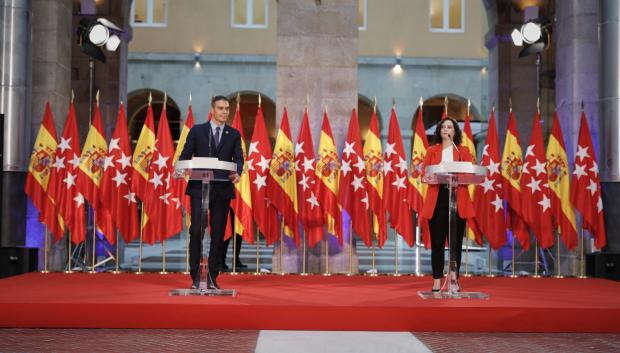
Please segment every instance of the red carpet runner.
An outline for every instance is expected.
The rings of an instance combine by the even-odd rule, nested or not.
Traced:
[[[430,290],[430,277],[307,276],[283,276],[223,275],[217,280],[223,288],[236,288],[238,297],[168,297],[168,290],[189,286],[189,277],[181,275],[131,274],[42,274],[34,273],[0,280],[0,327],[113,328],[211,328],[236,329],[408,331],[499,332],[620,332],[620,283],[598,279],[574,279],[495,278],[475,277],[462,279],[463,290],[484,292],[490,294],[490,300],[423,300],[416,294],[420,290]]]

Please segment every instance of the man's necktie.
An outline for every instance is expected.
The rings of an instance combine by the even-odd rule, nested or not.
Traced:
[[[215,139],[215,143],[216,147],[219,146],[220,138],[220,129],[221,129],[220,127],[216,127]]]

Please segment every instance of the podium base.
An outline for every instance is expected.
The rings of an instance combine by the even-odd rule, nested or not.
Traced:
[[[457,292],[451,293],[447,291],[440,292],[424,291],[418,291],[418,295],[423,299],[489,299],[489,295],[485,293],[481,292]]]
[[[237,295],[237,291],[234,289],[174,289],[169,292],[169,296],[229,296],[233,297]]]

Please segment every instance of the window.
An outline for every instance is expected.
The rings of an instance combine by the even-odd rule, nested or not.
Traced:
[[[430,32],[464,32],[464,4],[465,0],[430,0]]]
[[[268,24],[268,0],[231,0],[231,26],[235,28],[267,28]]]
[[[367,30],[367,0],[358,0],[358,18],[357,16],[358,29],[363,31]]]
[[[131,25],[134,27],[167,27],[167,0],[134,0],[131,9]]]

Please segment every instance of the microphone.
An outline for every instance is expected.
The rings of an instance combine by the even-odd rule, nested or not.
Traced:
[[[461,160],[460,152],[458,148],[454,142],[452,136],[448,134],[448,136],[452,144],[455,148],[457,152],[458,156],[458,161],[462,161]]]

